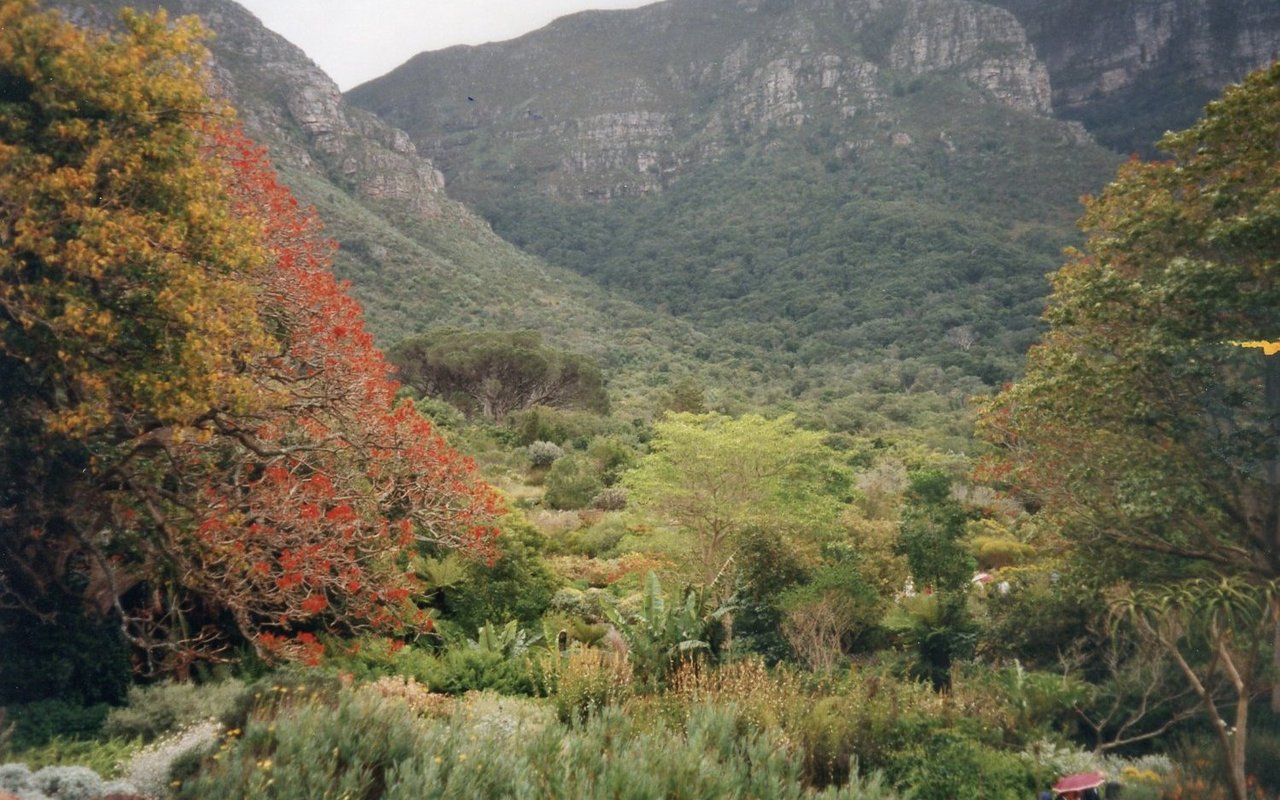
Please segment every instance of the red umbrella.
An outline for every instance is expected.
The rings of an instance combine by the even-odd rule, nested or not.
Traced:
[[[1098,771],[1096,772],[1078,773],[1064,776],[1052,787],[1055,792],[1060,794],[1070,792],[1077,792],[1092,788],[1096,788],[1104,784],[1106,779],[1104,772]]]

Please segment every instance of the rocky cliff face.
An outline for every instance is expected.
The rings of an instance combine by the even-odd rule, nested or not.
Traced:
[[[1051,75],[1053,108],[1063,116],[1084,121],[1105,143],[1122,150],[1149,153],[1149,144],[1166,129],[1182,129],[1197,117],[1204,103],[1221,92],[1222,87],[1280,57],[1280,3],[1267,0],[987,0],[1012,12],[1025,28]]]
[[[853,119],[894,118],[892,95],[922,79],[946,78],[966,82],[983,101],[1077,123],[1063,135],[1080,142],[1088,131],[1116,150],[1150,153],[1149,146],[1165,129],[1185,127],[1223,86],[1271,60],[1280,48],[1280,5],[1272,0],[671,0],[631,11],[579,13],[512,42],[422,54],[400,68],[351,92],[348,98],[410,132],[416,143],[452,178],[461,197],[474,200],[510,184],[533,180],[552,197],[605,199],[650,194],[720,156],[727,145],[760,140],[779,131],[816,125],[845,126]]]
[[[977,100],[1045,116],[1051,111],[1049,75],[1017,18],[1006,10],[965,0],[672,0],[628,12],[583,12],[512,42],[424,53],[392,73],[352,91],[347,98],[410,132],[420,149],[442,166],[463,198],[475,199],[498,187],[531,178],[555,197],[608,199],[652,193],[718,157],[728,145],[761,140],[780,131],[816,125],[840,126],[855,118],[893,117],[889,96],[916,78],[935,77],[967,84]]]
[[[915,74],[954,69],[970,83],[985,90],[1002,103],[1028,112],[1048,114],[1051,110],[1049,73],[1044,64],[1039,61],[1020,23],[1011,13],[989,6],[971,3],[959,4],[931,0],[908,4],[904,22],[893,42],[889,60],[892,66]]]
[[[294,45],[262,26],[256,17],[236,4],[219,0],[146,0],[127,4],[149,10],[162,6],[173,16],[196,15],[215,36],[209,45],[214,57],[213,71],[220,87],[237,108],[247,132],[256,140],[267,144],[277,167],[296,170],[332,180],[362,198],[392,202],[425,218],[439,214],[444,178],[427,159],[420,157],[407,134],[346,103],[335,83]],[[116,16],[115,7],[126,3],[65,1],[57,4],[73,22],[101,27],[112,24]]]

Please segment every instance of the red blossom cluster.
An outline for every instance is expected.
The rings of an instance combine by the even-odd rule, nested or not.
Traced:
[[[255,373],[265,402],[247,415],[220,414],[209,421],[214,436],[181,449],[189,470],[204,477],[194,534],[180,544],[192,587],[231,613],[264,655],[310,659],[316,650],[312,630],[376,630],[399,634],[426,625],[426,617],[412,601],[420,589],[408,561],[423,542],[492,561],[497,555],[495,519],[502,511],[497,495],[476,477],[474,462],[453,450],[407,400],[398,403],[390,368],[364,327],[360,306],[330,272],[332,245],[321,237],[319,223],[277,180],[262,151],[237,132],[218,130],[210,151],[229,165],[227,187],[238,213],[258,221],[271,258],[256,274],[261,313],[278,343],[278,350],[245,367]]]

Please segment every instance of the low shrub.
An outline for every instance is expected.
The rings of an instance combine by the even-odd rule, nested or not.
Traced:
[[[102,727],[107,736],[125,738],[141,738],[148,741],[202,720],[224,718],[240,705],[249,691],[241,680],[229,679],[220,682],[201,685],[168,681],[145,687],[136,686],[129,689],[127,705],[110,710]]]
[[[443,678],[444,668],[439,658],[426,647],[417,645],[406,645],[401,642],[379,637],[369,637],[355,642],[345,643],[339,642],[327,643],[326,655],[322,663],[324,670],[344,675],[356,682],[372,682],[384,677],[397,676],[411,679],[429,687],[439,686]]]
[[[249,685],[248,690],[239,696],[235,705],[219,721],[226,730],[242,730],[250,719],[257,715],[269,715],[283,708],[289,708],[303,703],[324,701],[333,702],[348,679],[324,670],[291,666],[279,669]]]
[[[952,800],[958,797],[980,797],[995,800],[1024,800],[1035,795],[1046,777],[1033,773],[1017,755],[949,734],[943,734],[932,739],[925,745],[915,745],[895,755],[888,769],[898,786],[910,786],[913,800]]]
[[[531,443],[526,449],[531,465],[536,468],[545,468],[550,466],[565,455],[564,450],[559,446],[551,442],[539,440]]]
[[[101,703],[88,706],[81,705],[77,702],[54,699],[46,699],[33,702],[7,706],[6,720],[13,726],[8,746],[16,752],[45,745],[56,738],[69,739],[86,739],[97,735],[101,730],[110,706]]]
[[[84,766],[107,778],[121,777],[124,763],[143,746],[139,739],[71,739],[56,737],[39,746],[13,753],[12,760],[22,762],[34,769],[39,769],[47,766],[70,765]]]
[[[878,778],[815,794],[802,782],[799,767],[788,746],[774,735],[743,732],[733,708],[693,708],[687,723],[676,730],[641,731],[618,709],[610,707],[569,729],[539,716],[526,702],[495,711],[490,705],[510,703],[508,698],[485,699],[469,712],[464,707],[448,721],[416,719],[403,704],[365,692],[346,692],[334,703],[311,703],[280,709],[276,716],[259,717],[178,789],[178,798],[251,797],[263,800],[374,800],[418,800],[425,798],[594,797],[672,798],[751,797],[763,800],[788,800],[806,797],[892,800],[894,795]]]
[[[430,692],[426,686],[411,678],[395,676],[384,676],[364,686],[360,690],[375,693],[381,697],[393,699],[403,703],[417,716],[447,718],[452,713],[455,700],[447,695]]]
[[[230,738],[219,752],[204,760],[199,771],[182,781],[175,796],[202,800],[220,797],[240,797],[318,800],[379,797],[394,765],[433,751],[420,749],[424,744],[417,721],[405,704],[369,692],[346,692],[331,701],[322,697],[256,711],[246,723],[240,736]]]
[[[620,487],[606,487],[591,500],[591,508],[602,511],[620,511],[626,509],[628,497],[626,490]]]
[[[806,713],[795,723],[793,735],[805,752],[805,772],[807,779],[818,785],[841,783],[848,777],[847,766],[853,759],[867,768],[884,768],[891,764],[897,753],[916,741],[926,740],[937,732],[943,721],[938,713],[939,698],[922,684],[901,680],[886,674],[867,674],[852,670],[837,684],[805,705]]]
[[[557,460],[551,467],[545,477],[546,492],[543,499],[550,508],[562,510],[581,509],[587,507],[595,496],[604,488],[602,479],[596,463],[585,454],[573,453]]]
[[[608,558],[613,556],[615,548],[628,531],[624,522],[618,515],[606,516],[578,533],[570,545],[572,552],[594,558]]]
[[[470,694],[454,703],[452,716],[435,718],[439,720],[448,720],[452,728],[463,729],[480,739],[493,740],[508,740],[513,737],[528,737],[550,728],[559,730],[554,708],[543,700],[501,695],[490,692],[479,692]]]
[[[761,658],[752,657],[714,668],[702,662],[684,662],[674,674],[665,696],[679,698],[685,710],[682,720],[687,716],[688,710],[703,704],[732,704],[737,710],[739,721],[754,732],[777,731],[797,731],[815,698],[804,691],[799,673],[784,666],[769,670]]]
[[[1143,770],[1133,767],[1126,767],[1116,776],[1122,787],[1121,796],[1124,800],[1160,800],[1164,796],[1163,787],[1165,780],[1164,776],[1151,770]]]
[[[571,651],[559,664],[557,669],[549,673],[553,685],[547,687],[553,698],[558,717],[563,722],[583,722],[606,707],[619,705],[631,695],[631,670],[625,660],[614,653],[592,648],[579,648]]]
[[[433,690],[456,695],[471,691],[488,690],[515,695],[532,695],[537,692],[527,659],[522,656],[509,658],[500,653],[490,652],[461,646],[448,650],[442,659],[443,671],[438,684],[431,686]]]
[[[93,800],[112,794],[131,795],[136,794],[136,789],[129,783],[118,781],[105,781],[91,768],[80,766],[48,766],[32,772],[25,763],[10,763],[0,766],[0,792],[9,793],[23,800]]]
[[[602,436],[592,440],[587,449],[587,455],[596,462],[601,472],[603,482],[606,487],[612,487],[626,470],[632,466],[637,458],[635,446],[616,436]]]

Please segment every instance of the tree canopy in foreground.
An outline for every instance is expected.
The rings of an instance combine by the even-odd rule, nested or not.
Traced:
[[[1195,126],[1160,141],[1173,159],[1154,163],[1130,162],[1088,207],[1083,222],[1089,241],[1056,275],[1047,313],[1051,331],[1028,355],[1026,376],[994,399],[983,411],[983,430],[1003,448],[997,468],[1066,533],[1094,553],[1120,552],[1118,573],[1149,588],[1119,592],[1115,601],[1139,636],[1157,644],[1170,657],[1201,700],[1216,732],[1234,798],[1244,800],[1248,792],[1245,764],[1249,704],[1257,690],[1269,637],[1273,668],[1280,668],[1280,603],[1275,592],[1280,572],[1280,359],[1270,352],[1280,327],[1280,73],[1279,63],[1228,89]],[[1229,730],[1214,681],[1221,681],[1235,701],[1235,730]],[[1272,706],[1280,711],[1280,685],[1273,674]]]
[[[984,411],[983,428],[1003,448],[999,465],[1007,478],[1080,540],[1121,546],[1207,563],[1227,572],[1270,579],[1280,572],[1280,361],[1242,343],[1274,340],[1280,328],[1280,71],[1277,65],[1252,75],[1208,107],[1204,119],[1187,131],[1166,136],[1161,144],[1174,158],[1156,163],[1129,162],[1099,197],[1088,201],[1083,223],[1089,242],[1056,275],[1046,317],[1052,329],[1029,354],[1024,378],[1006,389]]]
[[[44,618],[69,595],[94,614],[115,616],[151,671],[184,671],[195,659],[218,658],[239,638],[267,656],[314,657],[322,630],[403,632],[426,622],[413,602],[416,583],[407,561],[418,547],[450,548],[490,557],[495,549],[497,497],[408,403],[397,404],[389,367],[363,327],[360,308],[328,270],[331,245],[320,237],[319,223],[277,181],[262,152],[230,128],[230,111],[210,99],[198,27],[126,12],[118,35],[83,32],[24,0],[6,0],[0,8],[0,446],[0,598]]]

